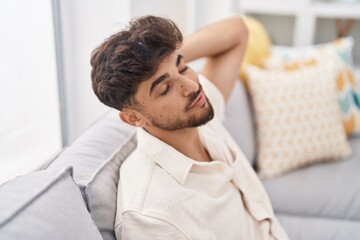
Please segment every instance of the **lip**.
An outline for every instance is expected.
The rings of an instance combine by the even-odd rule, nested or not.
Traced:
[[[191,109],[196,108],[203,105],[205,103],[206,99],[204,93],[201,92],[199,95],[189,107],[188,109]]]

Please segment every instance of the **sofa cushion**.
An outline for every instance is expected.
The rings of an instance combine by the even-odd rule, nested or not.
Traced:
[[[73,166],[74,170],[74,180],[80,186],[91,216],[101,233],[103,239],[115,239],[114,226],[116,207],[117,185],[119,178],[119,169],[123,160],[132,152],[136,145],[135,129],[120,121],[117,110],[111,110],[103,116],[87,129],[72,143],[63,150],[46,168],[51,169],[61,169],[67,166]]]
[[[21,239],[32,240],[65,239],[70,240],[87,239],[98,240],[102,239],[98,230],[92,220],[87,210],[79,188],[74,182],[71,175],[72,171],[71,167],[61,171],[55,170],[48,170],[35,172],[24,176],[18,177],[0,186],[0,204],[1,208],[0,215],[0,239]]]
[[[350,144],[353,150],[353,155],[348,159],[336,162],[319,164],[300,169],[277,178],[263,181],[265,187],[271,200],[275,212],[280,213],[310,216],[337,218],[360,221],[360,176],[359,172],[360,168],[360,138],[354,138],[350,140]]]
[[[360,221],[354,221],[339,219],[323,218],[309,217],[290,215],[280,215],[282,214],[276,216],[281,223],[288,235],[289,239],[294,240],[322,240],[326,239],[337,240],[356,240],[360,239]]]
[[[351,152],[341,120],[340,110],[338,105],[335,84],[335,71],[339,67],[338,61],[327,61],[320,65],[289,72],[265,70],[249,66],[249,84],[250,94],[253,101],[257,130],[258,156],[257,164],[260,176],[264,178],[273,177],[294,169],[317,162],[338,160],[349,156]]]
[[[253,120],[253,115],[252,111],[250,107],[249,98],[245,89],[242,81],[237,81],[235,85],[234,89],[228,100],[227,105],[225,111],[225,118],[224,125],[228,130],[230,134],[238,145],[246,157],[252,165],[254,165],[255,159],[255,134]]]
[[[325,44],[307,46],[297,47],[292,47],[274,46],[271,51],[272,55],[264,62],[264,66],[268,69],[287,70],[292,70],[305,67],[312,64],[319,64],[324,57],[329,58],[329,53],[332,53],[334,57],[338,59],[340,63],[337,73],[336,83],[340,108],[342,114],[342,118],[344,126],[348,135],[359,134],[360,132],[360,91],[356,88],[359,86],[355,79],[353,67],[353,57],[352,55],[354,43],[354,39],[350,36],[345,38],[341,38],[329,43]]]

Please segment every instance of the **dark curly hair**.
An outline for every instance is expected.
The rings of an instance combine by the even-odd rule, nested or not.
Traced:
[[[133,106],[136,102],[133,98],[137,90],[138,85],[143,81],[148,79],[154,75],[162,61],[182,45],[183,37],[180,31],[174,22],[166,18],[153,16],[144,16],[131,21],[126,29],[113,35],[108,38],[92,52],[91,59],[91,64],[92,68],[91,72],[92,86],[94,92],[100,101],[106,105],[112,107],[121,111],[125,107]]]

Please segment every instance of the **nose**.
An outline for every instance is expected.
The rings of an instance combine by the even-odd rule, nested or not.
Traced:
[[[199,89],[199,83],[195,80],[191,79],[187,77],[182,77],[180,82],[179,80],[179,84],[183,95],[187,97],[188,96],[193,93],[198,91]]]

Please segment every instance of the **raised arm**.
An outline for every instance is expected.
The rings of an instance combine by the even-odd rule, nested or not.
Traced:
[[[207,57],[206,63],[201,73],[216,85],[227,101],[230,95],[235,82],[238,77],[239,70],[246,48],[248,33],[247,29],[241,17],[233,17],[206,26],[185,38],[183,45],[180,49],[180,53],[184,56],[185,61],[189,62],[203,57]]]

